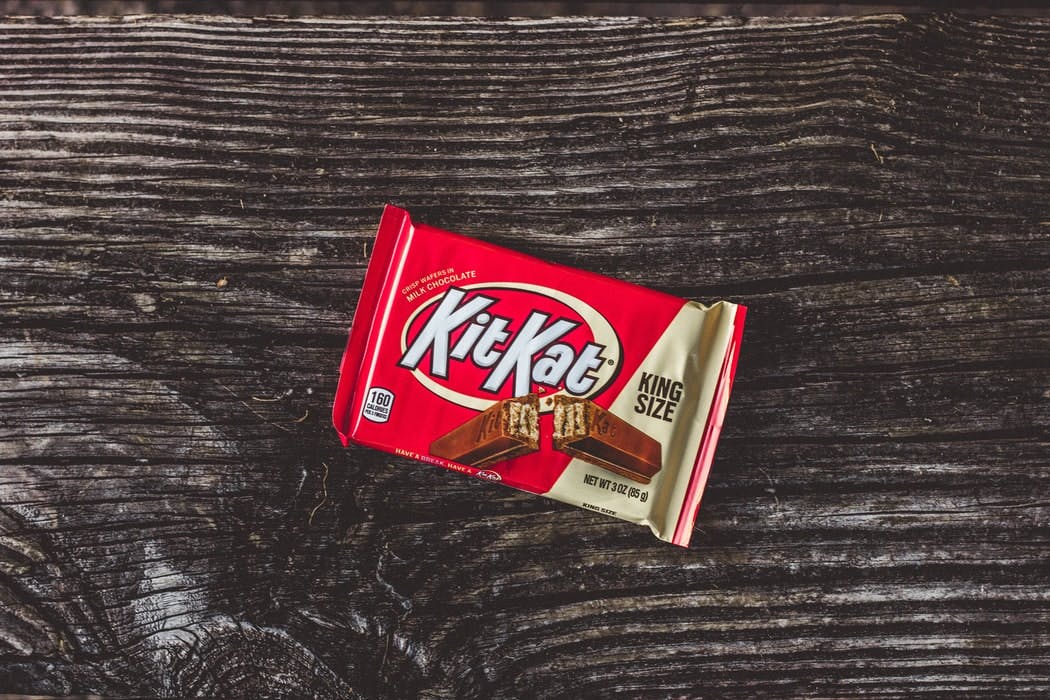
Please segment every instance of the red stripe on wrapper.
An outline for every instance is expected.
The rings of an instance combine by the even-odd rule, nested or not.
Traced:
[[[747,309],[743,306],[738,306],[734,319],[734,332],[714,396],[702,440],[692,472],[692,476],[671,543],[685,547],[689,545],[694,527],[695,520],[713,459],[718,438],[720,434],[739,357],[739,351]]]
[[[340,377],[333,406],[333,423],[344,446],[350,443],[350,422],[349,407],[353,397],[364,348],[378,307],[378,301],[386,273],[399,237],[412,224],[408,211],[386,204],[378,228],[358,303],[353,317],[349,339],[340,364]]]

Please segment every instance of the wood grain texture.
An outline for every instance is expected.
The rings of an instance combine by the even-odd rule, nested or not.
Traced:
[[[905,0],[901,3],[882,0],[838,0],[832,1],[765,0],[758,2],[712,2],[705,0],[215,0],[200,0],[0,0],[0,14],[13,16],[137,15],[150,14],[199,14],[243,17],[262,16],[307,17],[360,15],[421,16],[545,17],[590,15],[605,16],[687,17],[734,16],[800,16],[821,17],[881,13],[923,13],[953,11],[979,15],[1044,15],[1045,3],[1040,0],[1006,0],[1002,2],[946,0]]]
[[[169,18],[10,20],[0,26],[0,691],[19,693],[339,698],[714,697],[1045,697],[1050,691],[1050,21],[878,16],[838,20],[261,20]],[[341,450],[327,419],[339,359],[382,203],[406,205],[421,220],[541,256],[705,301],[725,296],[751,307],[736,389],[690,551],[659,543],[642,528],[368,450]]]

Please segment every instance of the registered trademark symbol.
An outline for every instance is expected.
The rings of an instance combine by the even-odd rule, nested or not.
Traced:
[[[612,359],[608,359],[607,362],[610,366],[611,365],[615,364],[613,360]]]

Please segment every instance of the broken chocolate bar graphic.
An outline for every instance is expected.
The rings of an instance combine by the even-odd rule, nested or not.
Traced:
[[[661,467],[662,458],[660,442],[589,400],[555,395],[553,445],[555,449],[643,484],[648,484]]]
[[[432,455],[470,466],[481,468],[538,450],[539,436],[538,420],[539,402],[536,393],[524,396],[501,400],[468,421],[433,441],[429,448]]]

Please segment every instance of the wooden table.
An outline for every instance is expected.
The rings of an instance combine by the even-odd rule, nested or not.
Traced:
[[[41,693],[394,698],[965,697],[1050,693],[1050,20],[880,16],[861,19],[746,21],[132,18],[6,21],[0,33],[0,691]],[[407,205],[418,219],[544,257],[701,300],[729,298],[751,307],[737,383],[691,550],[659,543],[643,528],[366,449],[342,450],[327,418],[340,356],[382,203]]]

